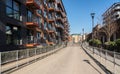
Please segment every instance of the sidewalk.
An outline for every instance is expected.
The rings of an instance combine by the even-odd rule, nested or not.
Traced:
[[[76,45],[72,46],[73,45],[69,46],[54,54],[49,56],[46,58],[38,61],[32,64],[22,68],[16,71],[11,73],[12,74],[106,74],[91,58],[86,54],[80,46],[74,46]]]
[[[94,53],[90,51],[90,50],[83,47],[88,54],[102,65],[100,66],[103,66],[104,68],[105,69],[111,72],[111,73],[108,73],[111,74],[112,73],[113,74],[120,74],[120,66],[116,65],[112,62],[105,59],[105,58],[98,56],[100,55],[94,54],[92,54]],[[114,60],[114,59],[113,58],[113,60]]]
[[[27,58],[17,61],[6,64],[1,66],[1,68],[2,74],[5,72],[6,73],[8,73],[18,69],[20,68],[20,65],[22,67],[30,64],[31,63],[43,58],[52,54],[58,51],[62,48],[64,47],[61,47],[50,51],[49,52],[38,55],[31,57]],[[8,71],[9,72],[7,72],[7,71]]]

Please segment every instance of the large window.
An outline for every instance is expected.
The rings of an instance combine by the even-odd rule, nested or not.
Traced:
[[[6,26],[6,44],[12,44],[12,28],[10,26]]]
[[[48,22],[44,21],[44,28],[46,31],[47,27],[47,23]]]
[[[11,26],[7,25],[6,28],[6,44],[10,44],[19,45],[20,43],[20,37],[21,39],[20,33],[20,29],[19,28],[15,26]]]
[[[11,17],[15,19],[20,20],[20,4],[17,2],[13,0],[6,0],[6,12],[7,16]]]
[[[32,22],[32,12],[28,10],[27,13],[27,20],[28,22]]]
[[[47,18],[47,12],[48,11],[44,10],[44,17]]]

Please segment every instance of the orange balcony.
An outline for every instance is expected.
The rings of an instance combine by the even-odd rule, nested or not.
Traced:
[[[30,48],[37,46],[34,44],[25,44],[25,47]]]
[[[54,45],[54,43],[52,42],[48,42],[49,45]]]
[[[46,8],[50,11],[54,11],[54,7],[48,7]]]
[[[50,22],[54,22],[54,19],[52,18],[47,18],[47,21]]]
[[[56,6],[52,3],[48,3],[47,9],[50,11],[54,11],[55,7]]]
[[[31,9],[37,10],[35,9],[40,9],[40,5],[38,0],[26,0],[26,5]]]
[[[59,9],[56,9],[56,12],[61,13],[63,12]]]
[[[54,31],[52,30],[47,30],[48,33],[54,33]]]
[[[26,22],[26,25],[29,27],[38,27],[38,23],[34,22]]]

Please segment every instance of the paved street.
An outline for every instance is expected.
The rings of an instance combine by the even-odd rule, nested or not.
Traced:
[[[101,70],[101,68],[93,62],[93,61],[82,49],[82,48],[76,45],[73,45],[69,46],[52,55],[46,58],[36,62],[32,64],[22,68],[10,74],[105,74],[103,70]]]

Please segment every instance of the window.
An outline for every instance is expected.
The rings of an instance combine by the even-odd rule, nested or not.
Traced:
[[[20,20],[20,10],[19,7],[20,9],[20,4],[17,2],[13,0],[6,0],[6,12],[7,16],[12,17],[15,19]]]
[[[12,42],[12,30],[10,26],[6,26],[6,44],[11,44]]]
[[[42,16],[42,10],[37,10],[38,14],[41,14]]]
[[[38,22],[39,25],[39,28],[42,28],[42,18],[40,17],[39,16],[38,20],[39,24]]]
[[[44,5],[48,4],[46,2],[46,0],[44,0],[43,4],[44,2]]]
[[[44,13],[44,17],[47,18],[47,13],[45,9]]]
[[[20,33],[20,29],[18,27],[14,26],[8,26],[7,24],[6,29],[6,44],[12,44],[16,45],[20,44],[20,37],[21,39]]]
[[[46,31],[47,27],[47,22],[45,20],[44,24],[44,28]]]
[[[50,30],[52,29],[52,24],[48,24],[49,31]]]
[[[27,20],[28,22],[32,22],[32,12],[28,10],[27,13]]]

